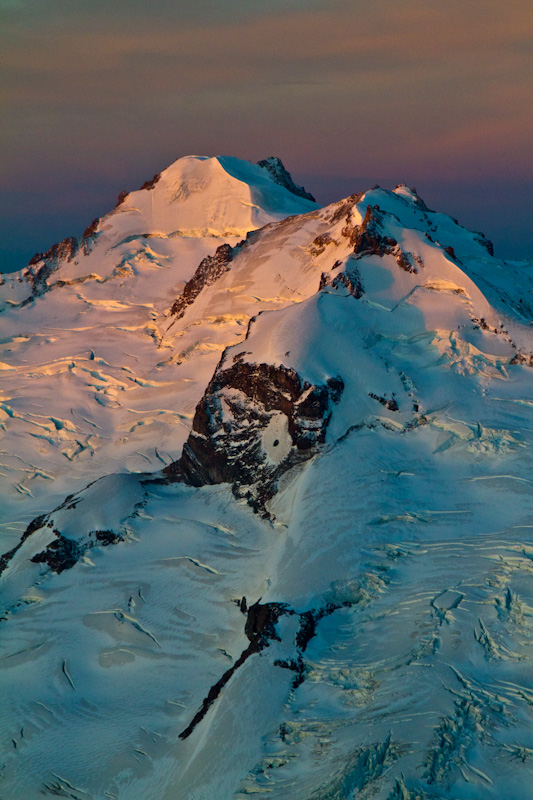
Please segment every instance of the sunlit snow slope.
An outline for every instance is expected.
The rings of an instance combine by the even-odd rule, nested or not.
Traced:
[[[195,407],[224,347],[243,337],[250,314],[273,305],[269,289],[266,296],[238,298],[221,313],[215,311],[195,316],[186,325],[174,324],[168,336],[171,306],[204,259],[226,243],[229,250],[255,228],[319,206],[276,182],[268,169],[233,158],[181,158],[140,190],[123,196],[115,209],[89,227],[81,240],[65,239],[20,273],[4,276],[0,291],[0,490],[4,499],[0,511],[0,540],[19,535],[33,517],[88,480],[115,470],[137,471],[161,466],[179,455]],[[295,293],[284,289],[285,298],[274,302],[274,306],[291,301]]]
[[[31,303],[8,294],[6,318],[17,333],[5,349],[7,498],[13,497],[15,444],[35,472],[19,476],[19,504],[8,509],[24,536],[9,536],[0,563],[1,703],[0,797],[22,800],[51,796],[116,800],[241,800],[255,794],[282,800],[527,800],[533,780],[533,472],[532,285],[527,268],[495,260],[488,241],[427,208],[414,190],[376,188],[321,209],[270,180],[278,173],[234,160],[183,160],[166,171],[225,170],[223,199],[205,195],[205,208],[217,208],[219,223],[192,221],[172,222],[150,196],[173,182],[168,175],[104,219],[79,264],[63,261]],[[136,238],[126,275],[103,282],[116,268],[104,227],[159,213],[159,236]],[[262,195],[262,217],[244,216],[254,233],[226,238],[238,228],[232,196],[240,199],[243,182]],[[59,269],[77,270],[92,258],[100,279],[58,286]],[[55,334],[43,327],[63,308],[68,325]],[[74,436],[69,408],[95,428]],[[198,232],[227,231],[209,247]],[[43,490],[45,465],[60,490]]]

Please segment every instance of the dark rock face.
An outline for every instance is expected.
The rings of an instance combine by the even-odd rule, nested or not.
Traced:
[[[275,493],[279,478],[289,469],[311,458],[323,443],[331,414],[331,405],[339,401],[345,385],[340,377],[331,378],[323,385],[312,385],[300,377],[295,370],[283,365],[253,364],[244,361],[242,353],[230,367],[224,367],[224,356],[196,410],[192,431],[184,447],[181,459],[164,470],[168,478],[183,481],[194,486],[227,482],[232,484],[236,493],[247,497],[253,508],[264,512],[264,503]]]
[[[509,362],[512,365],[523,365],[533,367],[533,354],[526,355],[525,353],[517,352]]]
[[[389,399],[382,396],[377,395],[373,393],[369,393],[370,397],[376,400],[382,405],[388,409],[392,411],[398,411],[399,409],[398,403],[394,397]]]
[[[343,200],[336,203],[334,211],[330,218],[330,223],[335,224],[344,218],[348,222],[349,222],[352,209],[363,197],[363,193],[356,193]]]
[[[37,517],[29,524],[21,538],[20,542],[12,549],[1,556],[0,557],[0,576],[8,564],[25,541],[30,536],[45,525],[47,518],[46,514]]]
[[[118,543],[118,542],[122,541],[122,537],[118,534],[111,530],[98,530],[94,532],[94,534],[96,539],[102,546],[106,546]]]
[[[71,261],[75,256],[79,249],[79,245],[78,240],[74,237],[68,237],[63,240],[53,245],[43,254],[37,254],[29,261],[29,266],[35,265],[42,261],[56,266],[59,261],[64,260]],[[28,279],[31,281],[28,275]]]
[[[118,208],[124,201],[128,195],[130,191],[124,190],[119,193],[116,204],[115,203],[114,209]]]
[[[97,216],[85,230],[83,234],[83,238],[86,239],[92,238],[95,236],[100,220]]]
[[[54,573],[60,573],[73,567],[83,556],[87,551],[99,545],[106,546],[118,543],[123,541],[122,537],[114,531],[108,530],[100,530],[88,532],[86,541],[80,542],[74,541],[62,535],[58,530],[54,528],[53,532],[57,538],[47,545],[45,549],[31,558],[31,562],[47,564]]]
[[[156,173],[151,180],[148,180],[144,182],[140,188],[142,190],[152,190],[161,178],[161,174],[160,173]]]
[[[322,273],[319,285],[319,291],[325,288],[332,290],[347,289],[354,298],[360,299],[365,293],[360,273],[352,257],[343,270],[333,277],[327,273]],[[333,269],[338,266],[340,262],[335,262]]]
[[[457,262],[457,258],[453,247],[451,246],[447,246],[443,248],[446,253],[455,261]]]
[[[271,603],[261,604],[259,601],[247,608],[247,618],[245,626],[245,633],[250,642],[255,642],[259,636],[266,646],[268,640],[279,639],[276,633],[275,625],[281,616],[288,613],[293,613],[285,603]]]
[[[328,245],[333,244],[337,244],[333,238],[331,237],[329,233],[325,233],[318,236],[313,240],[312,245],[308,249],[310,254],[314,257],[316,257],[323,253]]]
[[[342,231],[342,235],[346,237],[354,248],[353,253],[354,257],[358,259],[367,256],[376,255],[381,257],[388,254],[393,255],[399,267],[407,272],[418,273],[418,267],[423,267],[423,261],[416,255],[402,250],[395,239],[384,234],[382,221],[384,215],[378,205],[368,205],[366,211],[365,216],[360,226],[354,225],[350,222],[350,210],[347,215],[347,224]]]
[[[153,176],[153,178],[144,182],[140,189],[141,190],[152,190],[161,178],[161,174],[159,172]],[[126,198],[131,192],[127,190],[124,190],[119,193],[114,209],[115,209],[122,205],[122,204]]]
[[[36,564],[44,564],[57,574],[75,566],[87,552],[93,549],[117,544],[123,542],[125,537],[125,531],[121,526],[118,530],[108,529],[85,529],[82,522],[77,525],[76,538],[71,538],[62,532],[62,515],[56,516],[57,512],[70,511],[75,513],[67,517],[71,521],[75,518],[77,506],[84,501],[84,493],[92,486],[106,477],[91,482],[80,492],[67,496],[64,501],[50,513],[36,517],[27,527],[18,544],[6,553],[0,556],[0,576],[28,538],[40,531],[48,534],[44,539],[48,544],[34,546],[24,557]],[[162,480],[160,476],[155,479],[151,473],[147,473],[139,479],[142,486]],[[132,516],[136,517],[146,503],[146,495],[134,505]],[[42,545],[42,550],[35,552]]]
[[[342,608],[349,608],[365,601],[364,593],[357,593],[350,598],[327,601],[318,607],[300,612],[283,602],[271,602],[263,604],[259,601],[249,606],[245,597],[235,601],[246,618],[245,633],[250,643],[234,663],[209,690],[196,714],[188,725],[179,735],[180,740],[187,739],[206,715],[236,671],[244,664],[247,659],[269,647],[271,641],[282,641],[275,627],[282,616],[299,616],[300,623],[294,642],[294,656],[287,659],[277,659],[272,663],[276,667],[289,670],[295,674],[292,680],[292,690],[297,689],[306,679],[308,668],[304,660],[304,654],[310,640],[315,636],[319,622]]]
[[[59,573],[74,566],[82,556],[84,551],[77,543],[61,535],[59,531],[53,530],[57,538],[46,547],[42,552],[37,554],[32,557],[31,561],[35,563],[46,563],[54,572]]]
[[[195,273],[191,279],[187,282],[182,293],[175,301],[171,308],[170,313],[176,320],[181,318],[184,314],[188,306],[192,304],[204,287],[208,286],[216,282],[223,274],[229,270],[229,265],[232,261],[234,257],[234,249],[228,244],[223,244],[217,248],[214,256],[208,256],[202,260]]]
[[[81,245],[84,255],[88,255],[92,248],[94,242],[98,236],[97,230],[100,220],[97,216],[85,230],[82,237]]]
[[[480,232],[475,232],[475,239],[479,244],[485,248],[490,256],[494,257],[494,248],[493,244],[490,240],[486,238],[484,234]]]
[[[250,644],[241,654],[231,668],[227,670],[215,684],[211,686],[198,711],[187,727],[179,734],[179,738],[183,740],[188,738],[207,713],[233,675],[245,662],[250,656],[259,653],[267,647],[272,639],[280,640],[276,633],[275,624],[282,615],[295,613],[286,604],[280,603],[274,603],[260,604],[259,601],[251,606],[246,611],[246,598],[242,598],[240,605],[242,611],[248,615],[245,627],[245,632]]]
[[[258,166],[267,170],[277,184],[282,186],[295,195],[311,201],[316,202],[314,197],[302,187],[295,184],[290,174],[286,169],[281,160],[277,157],[270,157],[258,162]]]
[[[53,287],[47,282],[53,273],[57,271],[61,262],[70,262],[80,253],[88,255],[92,248],[93,243],[98,235],[97,230],[100,220],[96,217],[85,230],[81,238],[69,237],[55,244],[44,253],[36,253],[30,260],[24,275],[25,280],[31,285],[32,291],[31,295],[22,302],[21,306],[27,305],[37,298],[48,292]],[[54,285],[60,286],[70,285],[70,281],[57,281]],[[73,279],[73,284],[77,279]]]
[[[391,237],[385,235],[382,230],[381,212],[378,205],[374,206],[368,205],[366,211],[365,216],[360,226],[353,226],[348,223],[342,231],[342,235],[346,237],[353,246],[355,255],[360,257],[368,255],[375,255],[382,256],[392,252],[398,243]]]
[[[39,267],[30,266],[26,272],[25,277],[32,287],[32,294],[20,305],[27,305],[35,299],[48,291],[47,281],[55,269],[53,266],[45,261],[38,261]]]
[[[60,262],[65,260],[69,262],[73,260],[79,250],[80,246],[79,240],[74,237],[69,237],[55,244],[47,251],[43,254],[39,253],[35,254],[30,261],[24,274],[25,280],[32,286],[32,295],[24,301],[22,305],[26,305],[38,297],[46,293],[49,289],[47,282],[48,278],[57,270]]]
[[[19,543],[11,550],[0,557],[0,576],[6,568],[13,557],[31,535],[44,527],[52,528],[52,531],[56,538],[51,542],[40,552],[34,555],[30,560],[34,563],[46,564],[53,572],[58,573],[71,568],[80,560],[87,551],[95,547],[112,545],[123,541],[123,536],[111,530],[103,530],[89,531],[85,540],[81,541],[74,541],[61,534],[61,532],[54,527],[49,515],[41,515],[33,520],[28,526]],[[67,504],[71,498],[67,498],[60,508],[76,508],[76,501],[69,505]]]

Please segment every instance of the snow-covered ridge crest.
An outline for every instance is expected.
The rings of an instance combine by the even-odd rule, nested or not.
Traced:
[[[93,220],[81,238],[70,237],[33,257],[27,268],[5,277],[1,285],[0,298],[10,304],[27,303],[53,286],[63,286],[65,281],[93,279],[99,277],[84,270],[86,258],[96,246],[98,253],[90,260],[102,262],[109,250],[127,242],[148,237],[163,238],[242,238],[248,232],[292,214],[304,213],[318,207],[309,194],[295,184],[279,159],[266,159],[264,167],[229,156],[206,157],[202,156],[188,156],[179,159],[148,181],[137,191],[121,191],[116,207],[102,218]],[[59,279],[53,276],[62,268]],[[72,262],[76,270],[67,269]]]

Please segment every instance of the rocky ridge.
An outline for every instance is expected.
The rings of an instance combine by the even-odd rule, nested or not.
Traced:
[[[213,256],[207,256],[201,262],[192,278],[187,282],[182,293],[174,302],[170,310],[170,316],[175,318],[171,324],[180,319],[184,314],[187,307],[192,304],[204,288],[216,282],[229,269],[229,265],[233,259],[234,255],[234,249],[228,244],[224,244],[219,246]]]
[[[275,182],[287,189],[293,194],[298,196],[316,203],[314,196],[310,193],[306,191],[304,187],[295,184],[290,174],[285,167],[281,160],[277,157],[271,157],[257,162],[259,166],[267,170],[271,175]]]

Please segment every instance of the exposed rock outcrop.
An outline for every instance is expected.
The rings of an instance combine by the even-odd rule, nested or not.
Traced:
[[[330,234],[327,232],[316,237],[313,241],[311,245],[308,249],[309,253],[314,257],[317,257],[323,253],[330,244],[337,245],[338,243],[332,238]]]
[[[381,577],[373,581],[366,575],[362,581],[344,585],[331,585],[330,590],[324,596],[324,602],[316,608],[300,611],[283,602],[270,602],[262,604],[259,600],[248,607],[246,596],[236,601],[242,613],[246,615],[245,633],[250,643],[234,663],[209,690],[197,712],[189,724],[179,735],[180,740],[188,738],[205,716],[235,672],[252,656],[268,648],[272,641],[283,641],[277,631],[276,625],[283,616],[295,616],[299,618],[300,624],[293,642],[293,655],[286,659],[274,659],[273,666],[289,670],[295,674],[292,680],[292,690],[296,689],[306,680],[307,668],[304,656],[308,643],[316,634],[318,623],[338,610],[368,603],[384,583]]]
[[[258,162],[258,166],[267,170],[277,184],[282,186],[295,195],[316,203],[314,196],[310,193],[306,191],[304,187],[295,184],[290,174],[286,169],[281,160],[277,157],[273,156]]]
[[[76,494],[67,496],[63,502],[48,514],[38,516],[30,522],[17,545],[0,557],[0,576],[6,570],[14,558],[22,556],[22,561],[46,565],[52,572],[60,573],[75,566],[89,550],[121,543],[127,536],[127,530],[124,524],[125,518],[113,523],[107,528],[101,528],[81,521],[72,526],[72,521],[79,512],[78,505],[89,502],[88,498],[96,485],[100,488],[108,482],[113,483],[115,476],[106,476],[90,483],[82,490]],[[145,503],[144,489],[141,489],[140,500],[132,506],[131,519],[140,513]],[[142,475],[138,484],[135,478],[134,483],[138,486],[144,487],[144,480],[150,480],[152,476]],[[22,555],[19,551],[23,546],[27,548]]]
[[[333,224],[335,224],[344,218],[349,224],[352,210],[357,203],[362,199],[364,193],[355,193],[350,196],[334,204],[332,204],[333,212],[329,218],[329,221]]]
[[[52,531],[55,538],[39,552],[33,555],[30,560],[34,563],[46,564],[53,572],[60,573],[73,567],[83,556],[87,550],[99,545],[106,546],[117,543],[123,540],[122,536],[114,531],[106,530],[88,531],[86,540],[78,541],[67,537],[54,527]],[[0,576],[11,560],[29,537],[42,528],[54,526],[49,516],[43,515],[32,521],[21,538],[20,542],[11,550],[0,557]]]
[[[373,255],[382,256],[393,255],[399,267],[407,272],[418,273],[420,267],[424,266],[422,260],[418,255],[403,250],[395,239],[385,233],[384,219],[385,215],[377,204],[367,206],[365,216],[361,225],[354,224],[352,220],[352,210],[356,203],[360,201],[362,195],[354,195],[341,204],[330,221],[337,222],[345,216],[346,223],[341,232],[353,247],[353,256],[357,259]]]
[[[279,478],[289,469],[311,458],[324,442],[333,404],[339,402],[345,384],[340,377],[330,378],[324,385],[313,385],[306,381],[293,369],[283,365],[255,364],[244,361],[244,354],[239,354],[232,366],[225,366],[226,353],[196,410],[192,431],[184,447],[181,459],[165,469],[166,477],[183,481],[194,486],[227,482],[232,484],[236,494],[247,497],[253,507],[266,513],[263,505],[275,492]]]
[[[100,218],[96,217],[84,231],[81,241],[80,246],[83,251],[84,255],[88,255],[92,249],[94,243],[98,236],[98,229],[100,222]]]
[[[74,237],[68,237],[60,242],[55,244],[44,253],[36,253],[30,260],[27,268],[24,274],[25,280],[32,286],[32,294],[21,305],[27,305],[37,297],[41,296],[47,292],[49,288],[47,283],[48,279],[58,268],[60,262],[65,260],[68,262],[72,261],[77,254],[80,248],[80,243],[78,239]]]
[[[359,299],[365,294],[364,289],[360,273],[356,265],[352,256],[347,263],[342,271],[333,276],[325,272],[322,273],[319,285],[319,291],[325,288],[336,291],[346,289],[354,298]],[[340,265],[340,262],[336,262],[333,267],[333,270]]]
[[[140,190],[152,190],[161,178],[161,173],[156,173],[153,178],[144,182],[140,188]],[[129,190],[124,190],[119,193],[114,209],[115,209],[122,205],[127,196],[131,193]]]
[[[33,556],[30,560],[35,563],[44,563],[48,565],[53,572],[60,573],[67,569],[71,568],[79,561],[86,549],[77,542],[62,536],[60,532],[54,529],[53,531],[57,538],[52,541],[43,551]]]
[[[156,173],[153,178],[144,182],[140,188],[140,190],[152,190],[159,181],[161,177],[161,173]]]
[[[114,210],[123,204],[124,201],[129,194],[130,193],[128,190],[124,190],[119,193],[116,204],[115,205],[113,210]]]
[[[68,237],[59,242],[54,244],[44,253],[37,253],[31,258],[23,275],[25,280],[30,284],[32,291],[29,297],[22,302],[21,306],[27,305],[50,290],[51,286],[48,282],[49,278],[56,272],[62,262],[71,262],[80,252],[88,256],[98,235],[99,218],[95,218],[85,230],[81,238]],[[57,281],[61,286],[69,282]]]
[[[490,256],[494,256],[494,246],[492,242],[481,232],[475,232],[475,241],[485,248]]]
[[[348,238],[354,249],[354,257],[359,258],[371,255],[383,256],[388,254],[393,255],[397,263],[405,272],[418,273],[418,266],[423,266],[421,259],[406,251],[402,250],[397,241],[384,233],[383,219],[384,215],[378,205],[368,205],[362,224],[354,226],[348,223],[342,231],[343,235]]]
[[[110,530],[100,530],[87,532],[87,541],[80,543],[64,536],[54,528],[53,532],[57,538],[47,545],[45,549],[31,558],[32,563],[46,563],[53,572],[60,573],[71,568],[82,558],[86,551],[97,545],[106,546],[117,543],[123,540],[122,536]]]
[[[394,397],[390,398],[383,397],[378,395],[374,393],[369,393],[370,397],[376,400],[382,405],[388,409],[392,411],[398,411],[399,409],[398,403]]]
[[[223,274],[229,270],[229,265],[232,261],[234,257],[234,252],[236,248],[232,248],[229,244],[225,243],[217,248],[214,256],[207,256],[201,261],[192,278],[186,283],[182,293],[175,301],[170,310],[170,315],[174,317],[174,321],[180,319],[184,314],[188,306],[192,304],[204,288],[216,282]]]
[[[287,613],[294,613],[285,603],[270,603],[262,604],[258,601],[247,609],[246,598],[242,598],[240,605],[242,611],[248,615],[245,627],[245,632],[250,644],[241,654],[232,667],[227,670],[216,683],[211,686],[198,711],[189,724],[179,735],[180,740],[187,739],[202,720],[218,697],[224,687],[235,673],[245,662],[251,656],[260,652],[268,646],[270,640],[275,639],[279,640],[275,626],[280,617]]]
[[[17,545],[7,552],[0,556],[0,576],[11,560],[16,554],[28,537],[30,536],[45,525],[47,521],[47,515],[40,515],[30,522]]]
[[[83,238],[86,239],[94,238],[100,221],[100,220],[97,216],[85,230],[83,234]]]

